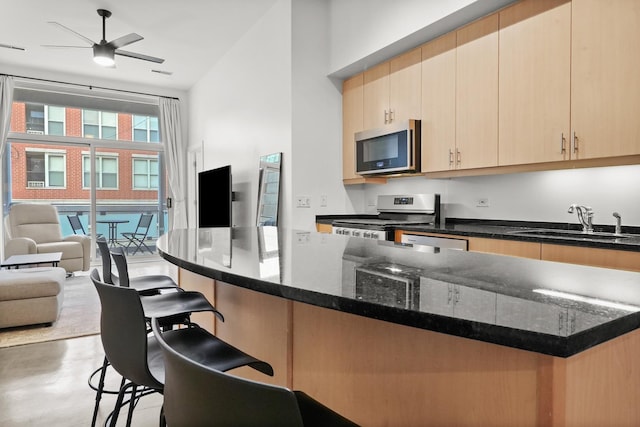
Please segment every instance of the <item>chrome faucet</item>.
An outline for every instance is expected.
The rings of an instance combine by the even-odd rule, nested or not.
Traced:
[[[593,233],[593,209],[590,207],[580,206],[576,204],[572,204],[568,209],[568,213],[572,213],[576,211],[578,218],[583,228],[583,233]]]
[[[616,218],[615,233],[616,235],[620,235],[621,233],[621,217],[619,213],[614,211],[612,215]]]

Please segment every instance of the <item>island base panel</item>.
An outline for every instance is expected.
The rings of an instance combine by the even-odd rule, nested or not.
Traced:
[[[207,279],[214,292],[216,305],[225,315],[227,321],[216,323],[217,335],[234,345],[271,363],[276,373],[273,379],[257,374],[248,368],[235,369],[235,374],[304,391],[313,397],[363,426],[441,426],[446,425],[482,427],[501,426],[580,427],[611,425],[632,427],[640,425],[640,405],[636,405],[640,382],[640,365],[637,361],[640,350],[640,329],[603,343],[569,358],[560,358],[377,320],[298,302]]]

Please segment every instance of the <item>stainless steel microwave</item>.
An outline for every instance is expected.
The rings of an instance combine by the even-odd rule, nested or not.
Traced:
[[[420,171],[420,120],[410,119],[388,125],[382,128],[359,132],[355,134],[355,149],[356,173],[361,175],[374,174],[388,174]]]

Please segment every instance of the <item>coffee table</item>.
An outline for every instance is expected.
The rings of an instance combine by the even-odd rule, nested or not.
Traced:
[[[26,254],[20,255],[13,255],[1,262],[1,266],[10,269],[14,266],[17,270],[20,266],[26,266],[50,263],[55,267],[57,266],[61,259],[62,252],[54,252],[52,253]]]

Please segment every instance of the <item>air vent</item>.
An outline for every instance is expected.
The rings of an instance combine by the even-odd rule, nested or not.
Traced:
[[[42,188],[45,186],[45,182],[43,181],[28,181],[27,183],[27,187],[30,188]]]
[[[38,130],[27,130],[26,132],[27,134],[38,135],[44,135],[44,131]]]
[[[173,72],[158,70],[152,69],[151,72],[165,75],[169,76],[173,74]]]

